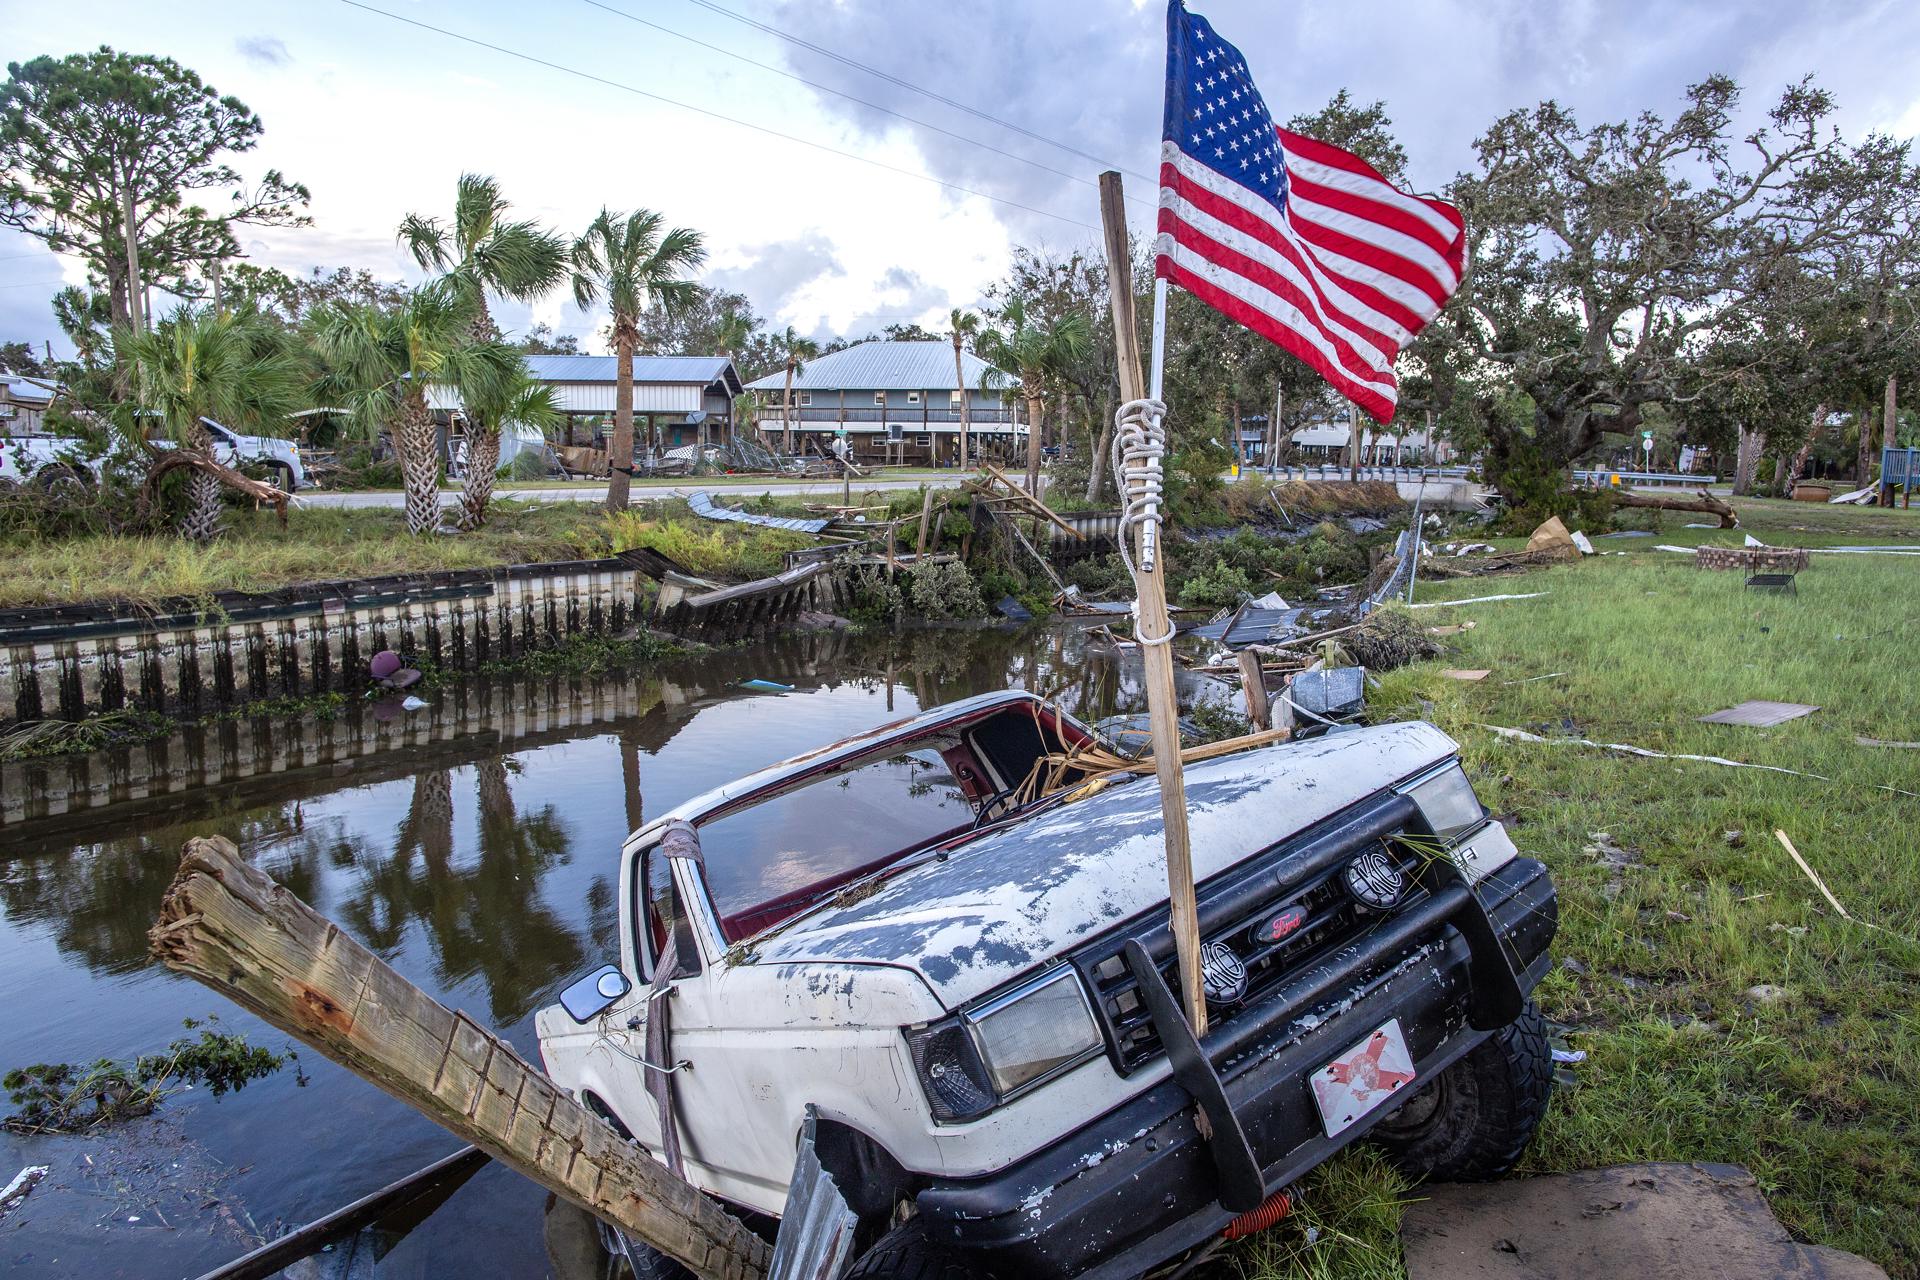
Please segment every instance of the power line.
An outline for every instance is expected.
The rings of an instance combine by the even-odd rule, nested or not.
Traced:
[[[356,0],[339,0],[343,4],[455,40],[559,72],[771,136],[781,140],[839,156],[948,189],[1097,232],[1099,228],[1080,220],[946,181],[939,178],[797,136],[564,65],[379,8]]]
[[[1018,124],[933,91],[881,69],[851,58],[709,0],[689,0],[689,2],[812,52],[978,118],[1050,145],[1107,168],[1114,168],[1147,182],[1157,184],[1157,178],[1112,163],[1083,150],[1055,140]]]
[[[1097,181],[1044,163],[840,90],[779,67],[673,29],[598,0],[582,0],[590,6],[754,67],[797,82],[822,93],[834,95],[856,104],[1017,162],[1032,166],[1050,174],[1089,186],[1097,186]],[[1149,202],[1129,197],[1133,203],[1149,208]]]
[[[49,285],[64,285],[68,282],[63,279],[57,278],[52,280],[40,281],[13,282],[5,284],[0,284],[0,289],[7,289],[29,287],[41,287]]]

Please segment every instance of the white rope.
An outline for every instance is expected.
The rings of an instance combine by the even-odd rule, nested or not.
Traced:
[[[1116,413],[1116,428],[1112,443],[1112,470],[1123,501],[1118,540],[1121,555],[1131,575],[1153,572],[1157,561],[1164,484],[1161,460],[1166,453],[1165,404],[1157,399],[1126,401]],[[1135,639],[1145,647],[1171,643],[1174,631],[1170,616],[1161,618],[1160,635],[1148,640],[1142,627],[1141,606],[1137,593],[1132,605]],[[1138,525],[1140,532],[1140,561],[1137,567],[1132,556],[1131,532]]]

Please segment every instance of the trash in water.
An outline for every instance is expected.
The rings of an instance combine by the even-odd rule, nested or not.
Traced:
[[[410,687],[423,677],[419,670],[407,667],[402,657],[391,650],[382,650],[374,655],[369,664],[369,673],[379,686],[391,689],[404,689]]]
[[[50,1172],[50,1166],[26,1166],[0,1191],[0,1217],[19,1205],[39,1182]]]
[[[795,686],[759,678],[752,678],[741,681],[740,688],[771,692],[790,692],[794,691]]]
[[[400,704],[403,709],[410,712],[415,712],[425,708],[430,704],[415,696],[408,696]]]
[[[1032,619],[1034,614],[1012,596],[1005,596],[995,605],[996,609],[1003,617],[1016,622],[1024,622]]]

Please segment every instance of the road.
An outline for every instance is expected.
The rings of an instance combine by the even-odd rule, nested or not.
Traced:
[[[652,484],[631,486],[632,501],[637,504],[651,499],[677,497],[703,488],[724,504],[731,493],[743,498],[762,495],[838,497],[843,491],[842,481],[776,481],[703,485],[695,478],[674,486]],[[303,492],[295,497],[296,507],[366,509],[404,507],[404,493],[397,491],[358,491],[337,493]],[[526,488],[497,487],[494,497],[529,502],[604,502],[608,493],[605,484],[558,487]],[[854,483],[855,492],[910,490],[926,483],[936,488],[956,486],[962,477],[957,475],[861,480]],[[459,502],[459,490],[442,489],[441,498],[443,507]]]

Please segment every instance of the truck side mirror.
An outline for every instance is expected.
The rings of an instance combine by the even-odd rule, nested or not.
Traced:
[[[632,989],[632,984],[618,966],[607,965],[573,982],[560,993],[559,1002],[565,1010],[576,1022],[585,1023],[598,1016]]]

